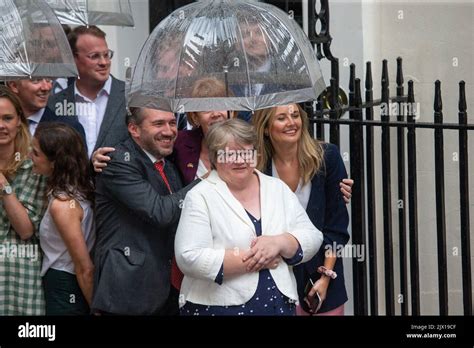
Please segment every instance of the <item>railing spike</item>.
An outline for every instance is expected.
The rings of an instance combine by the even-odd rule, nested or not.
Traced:
[[[361,82],[359,78],[356,78],[354,82],[355,82],[355,93],[354,97],[355,101],[355,106],[359,108],[360,108],[362,104],[361,89]]]
[[[402,59],[403,58],[399,57],[397,59],[397,74],[396,81],[398,86],[402,86],[404,82],[403,72],[402,65]]]
[[[356,75],[355,70],[356,72],[356,67],[354,63],[353,62],[350,66],[350,70],[349,85],[349,90],[350,92],[354,92],[354,90],[355,86],[354,86]]]
[[[441,86],[441,81],[437,80],[435,83],[435,88],[434,107],[434,111],[439,112],[443,111],[442,110],[442,105]]]
[[[409,80],[408,83],[407,102],[409,103],[413,103],[415,102],[414,93],[414,84],[413,80]]]
[[[461,112],[465,112],[467,111],[467,107],[465,91],[465,81],[460,81],[459,84],[459,111]]]
[[[369,61],[367,62],[366,63],[366,75],[365,86],[367,90],[371,90],[373,87],[372,71],[371,66],[371,62]]]
[[[388,66],[388,62],[385,58],[383,61],[382,76],[382,87],[387,86],[389,85],[389,81]]]

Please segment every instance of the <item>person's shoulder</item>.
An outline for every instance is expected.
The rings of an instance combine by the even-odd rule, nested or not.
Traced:
[[[180,153],[183,148],[196,148],[201,146],[202,137],[202,132],[198,129],[194,129],[190,130],[182,130],[178,131],[178,134],[175,143],[174,147],[174,151]]]
[[[186,142],[190,140],[194,141],[198,140],[200,141],[203,137],[202,131],[198,128],[193,128],[195,129],[187,130],[188,129],[178,131],[178,134],[177,141]]]
[[[332,163],[332,164],[340,160],[342,160],[339,147],[335,144],[322,142],[321,145],[324,151],[324,157],[326,164],[327,165]]]
[[[135,145],[133,140],[129,137],[121,142],[114,146],[115,150],[107,155],[111,158],[111,161],[126,162],[131,162],[137,156],[138,152]]]
[[[74,91],[74,85],[70,85],[65,89],[55,94],[51,94],[48,100],[48,105],[52,110],[56,109],[56,104],[59,102],[64,103],[62,102],[67,101]]]
[[[187,193],[185,198],[185,202],[206,202],[215,197],[215,192],[213,188],[213,185],[205,179],[203,179],[190,190]]]
[[[121,90],[125,91],[125,81],[116,78],[112,75],[110,75],[112,80],[112,87],[110,88],[114,89],[115,88],[121,91]]]
[[[17,168],[16,175],[28,175],[33,172],[32,171],[33,167],[33,163],[31,159],[29,158],[24,158],[20,165]]]
[[[76,197],[72,197],[66,194],[62,194],[58,197],[51,197],[50,210],[51,215],[58,217],[60,216],[64,218],[70,218],[75,216],[79,217],[82,211],[82,207]]]

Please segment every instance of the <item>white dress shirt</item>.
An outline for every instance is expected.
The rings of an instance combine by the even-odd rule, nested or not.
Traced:
[[[103,87],[98,93],[94,101],[81,94],[77,88],[77,83],[74,83],[76,107],[76,112],[79,121],[83,127],[85,132],[89,158],[90,158],[94,150],[103,120],[111,90],[112,81],[112,77],[109,76],[109,78],[106,82]]]
[[[31,136],[35,136],[34,135],[39,123],[40,122],[45,110],[45,108],[43,108],[41,109],[35,113],[29,116],[28,117],[29,131]]]

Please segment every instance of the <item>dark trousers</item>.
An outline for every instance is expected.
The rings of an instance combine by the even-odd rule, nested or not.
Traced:
[[[157,315],[172,316],[178,316],[179,314],[179,290],[175,289],[171,284],[169,295],[167,301],[157,314]]]
[[[62,271],[51,269],[50,268],[43,277],[43,284],[46,306],[46,315],[55,315],[59,316],[72,315],[88,315],[90,310],[86,300],[80,288],[75,275]]]
[[[167,300],[161,308],[152,315],[159,316],[179,316],[179,307],[178,303],[179,299],[179,291],[171,285],[170,288],[170,292]],[[102,316],[116,316],[122,314],[116,314],[102,311],[98,310],[94,310],[94,314]]]

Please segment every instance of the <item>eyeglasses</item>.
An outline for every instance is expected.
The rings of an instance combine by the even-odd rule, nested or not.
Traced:
[[[110,60],[112,59],[114,55],[114,51],[110,50],[109,50],[104,53],[95,52],[85,55],[89,60],[97,62],[98,61],[102,58],[103,58],[106,60]],[[77,55],[80,52],[76,52]]]

